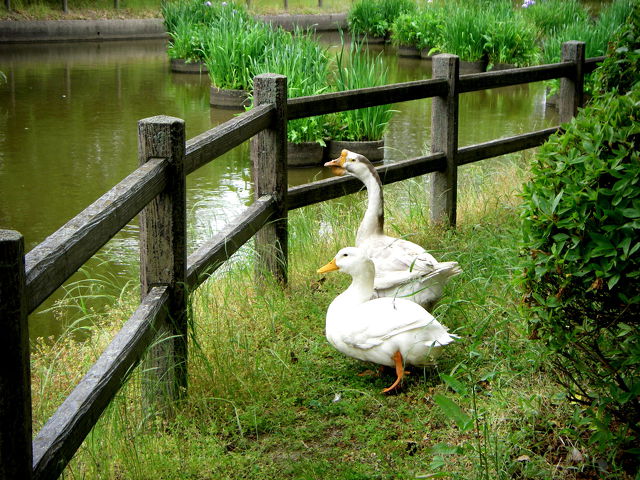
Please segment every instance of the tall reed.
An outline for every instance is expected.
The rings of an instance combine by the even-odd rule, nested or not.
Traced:
[[[255,75],[254,66],[256,62],[261,61],[270,50],[290,41],[290,34],[280,29],[273,29],[261,22],[247,19],[241,15],[237,15],[232,12],[222,17],[208,29],[204,55],[204,60],[208,70],[212,85],[219,88],[249,90]]]
[[[541,38],[556,34],[567,26],[575,23],[579,24],[583,24],[589,19],[589,13],[585,7],[577,0],[546,0],[535,2],[525,8],[521,8],[523,16],[526,20],[533,23],[539,32],[538,36]]]
[[[289,98],[313,95],[323,93],[328,89],[329,61],[327,49],[321,46],[313,37],[312,32],[297,29],[289,40],[274,44],[263,57],[253,59],[252,69],[255,75],[263,73],[278,73],[287,77],[287,94]],[[295,143],[308,142],[317,142],[324,146],[325,128],[325,120],[323,116],[315,116],[290,121],[288,125],[288,140]]]
[[[387,83],[387,70],[380,55],[372,56],[364,51],[363,42],[354,41],[350,44],[348,55],[345,51],[345,45],[343,41],[341,50],[335,56],[335,69],[333,81],[335,88],[339,91],[383,85]],[[378,140],[382,139],[393,114],[392,105],[382,105],[374,107],[346,111],[335,114],[331,131],[332,138],[338,140]]]

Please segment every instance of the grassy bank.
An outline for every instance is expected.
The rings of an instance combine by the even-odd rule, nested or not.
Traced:
[[[68,13],[63,13],[62,8],[62,2],[50,0],[11,0],[12,11],[8,12],[4,7],[0,9],[0,20],[50,20],[73,19],[116,19],[139,18],[161,18],[161,0],[120,0],[118,9],[114,9],[114,0],[68,0]],[[285,11],[283,0],[256,0],[249,2],[239,2],[246,5],[251,12],[257,14],[272,14],[279,13],[302,14],[310,14],[343,12],[347,10],[350,4],[345,4],[336,0],[323,0],[320,8],[316,0],[288,0],[288,7]]]
[[[248,251],[225,274],[204,284],[194,295],[190,366],[190,393],[174,424],[148,430],[140,408],[140,386],[137,372],[104,415],[65,472],[66,478],[182,479],[187,478],[289,478],[382,479],[447,477],[477,479],[524,478],[609,478],[593,466],[603,459],[583,441],[582,432],[572,422],[573,406],[564,399],[550,375],[536,342],[528,340],[527,319],[513,284],[519,239],[518,188],[527,174],[527,159],[517,155],[462,168],[458,231],[454,233],[428,227],[424,180],[417,179],[386,187],[387,230],[425,245],[439,260],[457,260],[465,272],[450,283],[435,316],[463,339],[446,351],[437,369],[414,369],[397,395],[385,396],[380,392],[393,378],[387,371],[378,377],[358,375],[373,366],[345,357],[334,350],[324,338],[324,316],[329,302],[348,285],[348,277],[334,273],[325,279],[314,272],[343,246],[351,244],[364,208],[364,193],[291,212],[290,286],[284,291],[274,285],[255,290]],[[37,347],[33,365],[35,428],[39,427],[106,344],[131,310],[138,290],[134,286],[118,298],[109,320],[97,320],[102,326],[88,329],[89,339],[78,343],[72,334],[51,346]]]

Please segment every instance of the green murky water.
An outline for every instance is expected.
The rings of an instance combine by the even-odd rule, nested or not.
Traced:
[[[27,252],[121,180],[137,166],[137,120],[161,114],[185,119],[188,139],[233,117],[234,111],[213,109],[209,105],[209,84],[207,75],[170,73],[164,41],[150,41],[0,46],[0,69],[8,79],[0,85],[0,228],[16,230],[24,234]],[[461,95],[460,105],[460,146],[525,132],[557,124],[556,112],[545,108],[544,85],[535,84]],[[252,191],[248,145],[244,144],[188,177],[189,222],[191,249],[237,214],[252,199]],[[385,163],[420,155],[428,151],[430,123],[430,100],[399,103],[385,140],[387,149]],[[137,226],[134,222],[109,243],[86,267],[88,274],[79,273],[69,282],[77,282],[88,275],[112,285],[113,295],[128,281],[135,290],[137,279]],[[400,58],[390,49],[382,51],[393,82],[430,78],[431,64],[428,60]],[[62,322],[48,309],[63,292],[59,292],[30,317],[31,338],[60,334]],[[320,168],[290,170],[290,184],[295,185],[329,175]],[[336,36],[322,39],[329,44],[336,43]]]

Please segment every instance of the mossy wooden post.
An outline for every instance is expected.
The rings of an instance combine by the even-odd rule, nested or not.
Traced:
[[[30,479],[32,475],[32,434],[30,360],[28,322],[25,294],[25,277],[24,240],[20,233],[8,230],[0,230],[0,318],[2,334],[0,341],[0,479]]]
[[[459,59],[456,55],[444,54],[433,56],[432,65],[432,78],[443,78],[447,80],[449,87],[447,95],[433,98],[432,105],[431,128],[432,128],[431,149],[432,153],[443,152],[446,156],[446,170],[432,173],[430,180],[430,221],[435,224],[446,224],[451,227],[455,227],[456,223],[457,179],[458,116],[459,105],[458,98]]]
[[[573,117],[577,114],[578,108],[583,105],[584,89],[584,73],[585,51],[585,42],[570,41],[562,44],[562,62],[568,62],[575,63],[576,67],[574,76],[570,77],[564,77],[561,79],[559,95],[559,114],[561,123],[570,122]]]
[[[140,261],[141,293],[144,298],[152,286],[165,285],[170,287],[169,309],[163,321],[156,325],[157,338],[143,362],[143,395],[146,409],[151,414],[159,414],[169,419],[174,412],[173,405],[186,394],[187,384],[187,303],[185,287],[186,277],[186,189],[184,169],[185,141],[185,126],[183,120],[167,116],[157,116],[138,121],[138,155],[140,166],[153,158],[165,158],[168,163],[165,189],[140,214]]]
[[[256,199],[263,195],[273,195],[276,201],[276,212],[272,220],[255,235],[255,244],[257,256],[256,265],[256,274],[258,279],[266,273],[272,274],[275,279],[285,285],[287,281],[288,247],[288,237],[286,197],[288,185],[287,178],[287,77],[275,74],[264,74],[254,77],[254,105],[261,105],[266,103],[275,104],[276,111],[273,124],[252,138],[251,145],[251,155],[253,166],[253,177]]]

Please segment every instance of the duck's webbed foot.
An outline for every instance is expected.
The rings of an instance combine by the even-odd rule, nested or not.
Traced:
[[[397,377],[394,383],[389,387],[383,390],[382,393],[388,393],[394,390],[400,383],[406,373],[404,369],[403,359],[399,350],[392,357],[394,361],[396,374]]]

